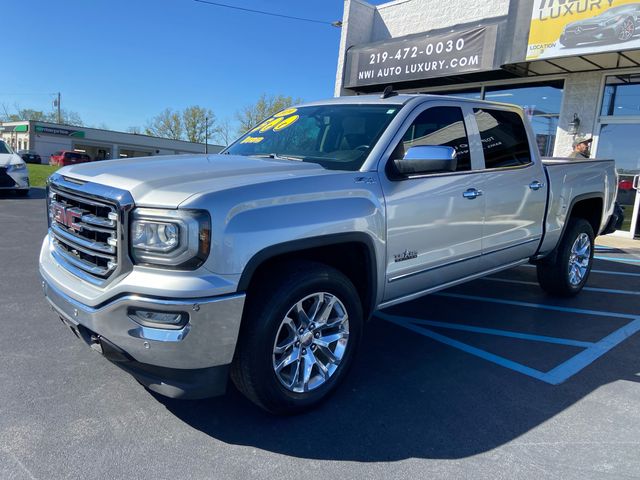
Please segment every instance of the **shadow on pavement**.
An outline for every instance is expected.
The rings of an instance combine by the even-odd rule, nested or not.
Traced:
[[[181,401],[155,396],[167,409],[189,425],[225,443],[250,446],[286,455],[313,459],[370,462],[391,461],[415,457],[447,459],[462,458],[488,451],[513,440],[558,414],[601,386],[622,379],[639,383],[640,361],[636,353],[640,347],[640,337],[632,337],[587,369],[558,386],[549,385],[477,359],[376,319],[368,326],[358,360],[345,384],[319,409],[300,416],[279,418],[262,413],[230,386],[227,396],[201,401]]]
[[[0,190],[0,200],[4,199],[27,200],[32,199],[30,200],[46,199],[46,189],[39,187],[31,187],[28,196],[21,196],[10,190]]]

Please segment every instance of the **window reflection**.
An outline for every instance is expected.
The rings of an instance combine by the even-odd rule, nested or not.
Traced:
[[[563,81],[555,81],[537,84],[525,84],[520,86],[490,87],[485,88],[485,100],[515,104],[523,108],[533,128],[540,155],[545,156],[552,156],[556,137],[556,133],[561,106],[563,89]]]
[[[640,74],[632,75],[619,75],[607,77],[604,92],[601,115],[611,116],[640,115]]]
[[[541,156],[552,156],[554,148],[559,116],[561,108],[563,89],[563,80],[530,84],[485,87],[484,100],[514,104],[523,108],[534,130],[539,151]],[[482,97],[480,88],[453,90],[442,92],[433,92],[439,95],[460,97],[480,100]]]

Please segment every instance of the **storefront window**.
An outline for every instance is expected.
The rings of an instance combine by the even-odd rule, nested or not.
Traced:
[[[458,90],[453,91],[437,92],[432,92],[438,95],[458,97],[481,100],[481,88],[476,89]]]
[[[606,116],[627,116],[631,115],[640,116],[640,74],[635,74],[631,75],[619,75],[607,77],[604,92],[601,115]]]
[[[552,156],[555,142],[556,133],[562,100],[563,86],[563,81],[560,81],[509,86],[487,87],[485,91],[485,100],[515,104],[523,108],[531,123],[535,134],[539,151],[542,156]]]

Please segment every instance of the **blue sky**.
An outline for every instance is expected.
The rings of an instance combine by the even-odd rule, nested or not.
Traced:
[[[284,94],[309,100],[330,97],[333,93],[340,35],[340,29],[329,26],[270,17],[206,5],[189,0],[23,0],[3,2],[2,13],[3,37],[2,74],[0,78],[0,104],[49,110],[53,97],[46,94],[61,91],[63,108],[78,112],[86,124],[124,130],[130,126],[144,126],[149,119],[165,108],[179,109],[195,104],[211,108],[219,118],[232,117],[239,107],[254,102],[261,93]],[[223,3],[332,22],[342,18],[343,2],[339,0],[219,0]]]

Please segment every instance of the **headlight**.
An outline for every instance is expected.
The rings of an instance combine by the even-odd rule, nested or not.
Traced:
[[[134,209],[130,226],[130,236],[131,256],[135,263],[155,265],[181,269],[195,269],[202,265],[208,256],[210,246],[211,224],[208,212],[199,210],[167,210],[143,208]]]
[[[7,172],[18,172],[26,170],[26,165],[23,161],[22,163],[11,164],[7,166]]]

